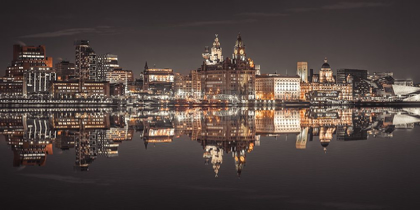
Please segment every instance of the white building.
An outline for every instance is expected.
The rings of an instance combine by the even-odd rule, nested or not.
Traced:
[[[284,100],[288,101],[299,100],[300,94],[300,86],[301,78],[298,76],[285,76],[278,74],[264,74],[256,77],[256,100]]]

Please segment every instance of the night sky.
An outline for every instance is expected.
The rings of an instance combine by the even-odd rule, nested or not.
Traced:
[[[334,71],[339,68],[353,68],[366,69],[370,72],[383,71],[394,71],[397,79],[412,79],[420,83],[420,68],[418,64],[420,53],[420,2],[415,0],[398,1],[386,0],[359,1],[355,0],[339,1],[318,0],[294,1],[250,1],[246,0],[224,1],[136,1],[74,1],[15,1],[3,2],[0,11],[1,25],[3,29],[0,35],[0,64],[5,71],[12,58],[12,45],[18,43],[29,45],[47,45],[47,55],[53,57],[56,64],[61,59],[74,61],[74,52],[73,41],[77,39],[88,39],[97,54],[109,53],[118,54],[121,68],[133,70],[137,77],[147,60],[150,68],[155,64],[157,68],[172,68],[177,72],[186,73],[199,67],[203,60],[201,56],[205,46],[212,45],[214,34],[218,34],[222,45],[224,57],[231,57],[237,35],[239,31],[247,48],[247,55],[260,65],[262,74],[274,72],[296,74],[296,61],[309,61],[309,66],[318,72],[326,55]]]

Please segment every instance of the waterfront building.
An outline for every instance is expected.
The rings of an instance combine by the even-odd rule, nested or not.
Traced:
[[[207,61],[207,57],[203,56],[204,60],[202,67],[196,71],[200,74],[203,97],[208,100],[215,99],[226,99],[238,101],[245,103],[255,99],[255,79],[256,71],[254,61],[246,56],[245,46],[239,33],[234,48],[234,52],[231,59],[227,58],[222,61],[217,63],[213,62],[211,64]]]
[[[331,67],[328,63],[325,57],[324,63],[321,68],[319,76],[319,81],[316,75],[311,72],[312,82],[310,83],[302,83],[301,86],[300,100],[317,101],[335,101],[340,102],[347,101],[351,101],[354,99],[353,94],[353,83],[335,83],[335,79],[332,73]]]
[[[216,64],[220,62],[223,62],[223,58],[221,45],[219,41],[218,34],[215,34],[215,39],[213,43],[213,46],[210,52],[208,46],[205,47],[205,50],[203,54],[202,52],[202,55],[205,60],[206,65],[212,65]]]
[[[106,72],[106,81],[110,83],[111,84],[118,84],[120,83],[124,85],[125,87],[125,93],[127,94],[129,93],[128,89],[128,85],[134,82],[133,73],[131,70],[125,70],[118,68],[113,69],[113,70]]]
[[[330,66],[326,57],[325,56],[324,63],[321,68],[319,75],[319,82],[322,83],[335,83],[335,80],[333,75],[333,71],[332,71]]]
[[[13,77],[0,77],[0,95],[15,96],[21,96],[23,93],[23,83],[22,79],[18,79]]]
[[[370,97],[372,93],[372,89],[367,80],[368,75],[368,71],[366,70],[354,69],[338,69],[337,72],[337,84],[341,84],[350,83],[353,85],[353,98],[358,99],[366,97]]]
[[[262,74],[264,75],[257,76],[255,84],[256,89],[255,100],[276,100],[295,101],[300,99],[300,88],[301,76],[286,76],[278,74]]]
[[[307,83],[308,83],[308,76],[309,78],[308,71],[308,63],[306,62],[297,62],[297,75],[299,75],[299,78],[300,76],[302,82]]]
[[[192,86],[192,79],[191,74],[184,76],[179,73],[176,73],[174,76],[174,97],[177,98],[181,98],[185,99],[192,95],[193,91]]]
[[[82,82],[75,80],[77,81],[57,81],[53,82],[51,86],[51,90],[50,94],[56,99],[68,99],[81,98],[98,97],[102,97],[102,98],[110,96],[110,86],[109,82],[93,82],[95,81],[87,82]]]
[[[117,55],[106,53],[108,54],[104,54],[96,56],[96,62],[97,66],[96,71],[96,76],[95,80],[98,81],[108,81],[108,72],[110,72],[116,69],[119,69],[118,58],[118,56]]]
[[[202,92],[202,85],[200,75],[198,71],[197,70],[193,70],[190,72],[191,82],[192,95],[194,99],[201,99],[203,95]]]
[[[30,97],[34,95],[40,95],[38,94],[48,95],[51,85],[52,82],[57,80],[57,76],[55,72],[52,71],[52,69],[45,67],[34,67],[36,68],[31,67],[30,70],[26,71],[24,75],[23,84],[23,96],[26,97]]]
[[[55,64],[55,71],[57,75],[57,79],[60,80],[68,80],[70,77],[75,75],[76,73],[76,71],[75,64],[68,61],[62,61],[60,62]]]
[[[79,40],[75,41],[75,55],[76,75],[77,77],[82,80],[94,80],[98,77],[97,76],[96,53],[90,45],[88,40]]]
[[[152,69],[148,68],[147,62],[144,69],[144,85],[143,89],[149,93],[149,94],[158,96],[163,97],[172,97],[173,95],[174,75],[173,70],[168,68],[162,69],[154,68]]]
[[[6,77],[14,78],[22,80],[24,73],[32,68],[53,68],[53,59],[46,56],[46,50],[45,46],[41,45],[36,47],[34,46],[29,46],[13,45],[13,59],[10,66],[6,69]]]
[[[412,86],[410,87],[414,86],[413,80],[409,79],[403,80],[398,79],[394,80],[394,85],[410,86]]]

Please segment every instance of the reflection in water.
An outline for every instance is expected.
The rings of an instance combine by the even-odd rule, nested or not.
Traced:
[[[370,137],[393,137],[394,129],[412,129],[416,123],[420,122],[420,109],[412,108],[397,109],[393,108],[375,108],[359,109],[323,108],[268,110],[250,110],[245,108],[219,109],[198,109],[142,111],[131,110],[120,112],[107,110],[83,111],[64,111],[56,110],[7,113],[0,113],[0,133],[4,135],[13,152],[13,167],[35,165],[44,166],[48,155],[53,155],[53,145],[60,150],[75,150],[75,170],[87,171],[98,156],[113,157],[118,156],[118,146],[125,141],[131,141],[134,135],[139,135],[144,142],[146,150],[149,144],[170,143],[175,139],[185,135],[202,145],[205,165],[211,165],[217,178],[225,156],[231,155],[234,161],[237,175],[241,175],[247,160],[247,154],[253,151],[255,146],[260,146],[260,136],[276,136],[285,135],[289,138],[295,136],[296,144],[296,149],[303,150],[307,148],[307,144],[317,137],[324,153],[333,139],[340,141],[366,140]]]

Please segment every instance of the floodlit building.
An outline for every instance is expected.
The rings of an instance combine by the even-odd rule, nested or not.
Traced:
[[[170,97],[173,95],[173,91],[174,75],[173,70],[168,68],[162,69],[153,68],[153,69],[148,68],[147,62],[144,71],[144,85],[143,89],[153,95],[159,95],[163,96]]]
[[[231,59],[227,58],[222,61],[216,62],[209,62],[210,56],[207,54],[203,54],[204,61],[202,67],[196,71],[200,74],[203,98],[210,100],[211,99],[227,99],[245,102],[255,99],[255,81],[256,71],[254,61],[246,56],[246,50],[240,34],[239,33],[234,48],[234,52]],[[218,41],[218,37],[216,37],[215,42]],[[222,58],[222,55],[216,54]]]
[[[278,74],[265,74],[256,77],[256,91],[255,100],[282,100],[291,101],[300,99],[300,88],[301,76],[286,76]]]
[[[300,76],[302,82],[307,83],[308,83],[308,63],[306,62],[297,62],[297,75],[299,75],[299,78]]]
[[[319,75],[319,82],[322,83],[335,83],[335,80],[333,75],[333,71],[331,69],[330,64],[329,66],[328,61],[326,57],[324,60],[324,63],[321,68]]]

